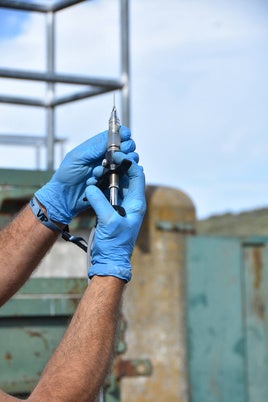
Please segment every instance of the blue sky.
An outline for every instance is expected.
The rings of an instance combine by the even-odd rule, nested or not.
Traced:
[[[268,3],[263,0],[187,0],[170,0],[166,2],[159,0],[131,0],[131,127],[145,170],[148,184],[157,184],[175,187],[187,193],[195,203],[198,216],[202,217],[228,211],[234,212],[268,206],[268,179],[267,170],[268,148],[268,121],[267,117],[268,101]],[[95,0],[60,12],[57,18],[57,71],[92,75],[117,77],[119,73],[118,30],[118,0]],[[41,70],[45,68],[44,16],[34,13],[8,12],[0,10],[0,66],[26,69]],[[59,108],[57,115],[57,135],[69,138],[66,150],[106,127],[112,102],[112,95],[105,95],[98,98],[83,101]],[[41,110],[11,106],[0,105],[0,131],[39,134],[44,128],[44,115]],[[33,150],[1,147],[0,158],[3,167],[33,167],[35,160]],[[10,80],[0,80],[1,92],[40,94],[44,92],[44,86],[18,82],[14,85]]]
[[[0,40],[5,40],[9,38],[12,38],[19,35],[23,32],[23,28],[24,24],[29,18],[29,14],[21,11],[19,10],[14,10],[11,12],[7,9],[1,9],[0,12]]]

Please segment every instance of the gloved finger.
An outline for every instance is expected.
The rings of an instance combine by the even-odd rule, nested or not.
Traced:
[[[135,152],[130,152],[132,153],[128,153],[125,157],[126,160],[126,158],[132,161],[135,161],[137,164],[139,161],[139,154]]]
[[[78,160],[80,164],[82,160],[83,164],[88,164],[92,162],[96,162],[96,160],[104,158],[107,148],[108,134],[107,130],[103,132],[94,136],[94,137],[90,138],[81,144],[72,151],[71,150],[73,160]],[[136,147],[135,143],[131,138],[130,140],[131,134],[130,129],[124,126],[120,126],[120,134],[122,142],[121,146],[125,153],[134,151]]]
[[[107,130],[90,138],[75,148],[67,154],[69,158],[71,158],[73,162],[77,162],[77,163],[81,164],[81,162],[86,165],[99,159],[104,157],[107,147],[108,132]]]
[[[90,177],[86,182],[87,187],[88,186],[91,185],[95,185],[97,183],[98,179],[95,177],[94,176]]]
[[[120,148],[122,152],[127,153],[135,151],[136,147],[136,146],[135,142],[131,139],[130,139],[126,141],[121,143],[121,144]]]
[[[129,180],[127,193],[123,201],[122,205],[125,209],[127,213],[134,212],[138,212],[144,214],[146,209],[145,188],[145,177],[142,166],[138,165],[134,161],[126,173]]]
[[[98,218],[99,222],[107,222],[111,217],[114,213],[116,213],[114,209],[100,189],[95,186],[88,186],[86,189],[86,196],[90,204],[94,210]]]
[[[123,141],[129,140],[131,136],[131,132],[129,128],[125,126],[121,125],[119,131],[122,142]]]
[[[145,177],[143,169],[143,167],[134,162],[130,167],[127,172],[127,175],[129,179],[129,192],[135,190],[137,190],[137,195],[142,195],[140,196],[144,197],[145,181]]]
[[[135,161],[137,164],[139,160],[139,154],[135,152],[131,152],[127,154],[126,154],[122,152],[118,151],[113,154],[113,159],[116,164],[120,165],[123,161],[123,160],[127,159],[131,161]]]
[[[86,181],[86,185],[88,186],[95,185],[97,184],[98,180],[97,178],[92,176],[93,177],[91,177]],[[83,206],[88,205],[90,205],[90,203],[89,203],[86,195],[86,191],[85,191],[82,198],[83,202]]]
[[[98,179],[103,176],[104,171],[104,167],[102,166],[98,166],[94,168],[92,172],[92,175],[97,179]],[[87,182],[86,184],[91,184]]]

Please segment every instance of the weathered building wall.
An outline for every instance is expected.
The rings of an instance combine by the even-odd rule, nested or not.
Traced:
[[[132,281],[128,286],[125,294],[124,313],[128,323],[128,328],[126,334],[127,349],[126,357],[150,358],[153,368],[153,374],[149,377],[126,378],[122,382],[122,402],[153,402],[157,401],[166,402],[188,402],[186,359],[183,290],[184,290],[183,263],[184,235],[181,230],[191,231],[195,225],[195,211],[191,200],[184,194],[178,190],[162,187],[149,187],[147,192],[148,198],[148,208],[146,216],[133,258],[134,273]]]

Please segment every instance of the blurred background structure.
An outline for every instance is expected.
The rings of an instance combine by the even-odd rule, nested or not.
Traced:
[[[266,169],[267,154],[268,58],[268,6],[265,0],[201,1],[121,0],[12,1],[0,0],[0,145],[1,226],[7,223],[30,198],[35,189],[47,181],[67,150],[96,133],[106,129],[115,91],[121,122],[131,126],[147,177],[148,210],[133,257],[134,277],[126,293],[116,358],[111,377],[107,379],[105,402],[144,402],[267,402],[268,340],[267,302],[268,298],[268,252],[266,232],[268,188]],[[60,338],[86,286],[86,259],[79,248],[59,240],[28,283],[1,311],[0,387],[14,394],[25,395],[32,389],[44,365]],[[71,230],[85,238],[94,219],[85,212],[73,221]],[[209,214],[230,213],[205,219]],[[243,211],[260,207],[253,213]]]

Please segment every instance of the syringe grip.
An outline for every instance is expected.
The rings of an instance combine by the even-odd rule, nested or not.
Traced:
[[[118,213],[120,215],[123,217],[126,216],[126,212],[124,208],[123,207],[118,205],[114,205],[113,207]]]
[[[101,176],[96,185],[99,188],[103,191],[107,190],[107,189],[109,186],[109,177],[111,173],[110,167],[106,167],[105,166],[103,175]],[[127,172],[127,171],[130,167],[132,163],[130,160],[126,159],[124,159],[120,165],[117,165],[115,169],[112,173],[116,173],[120,176],[121,176]]]

